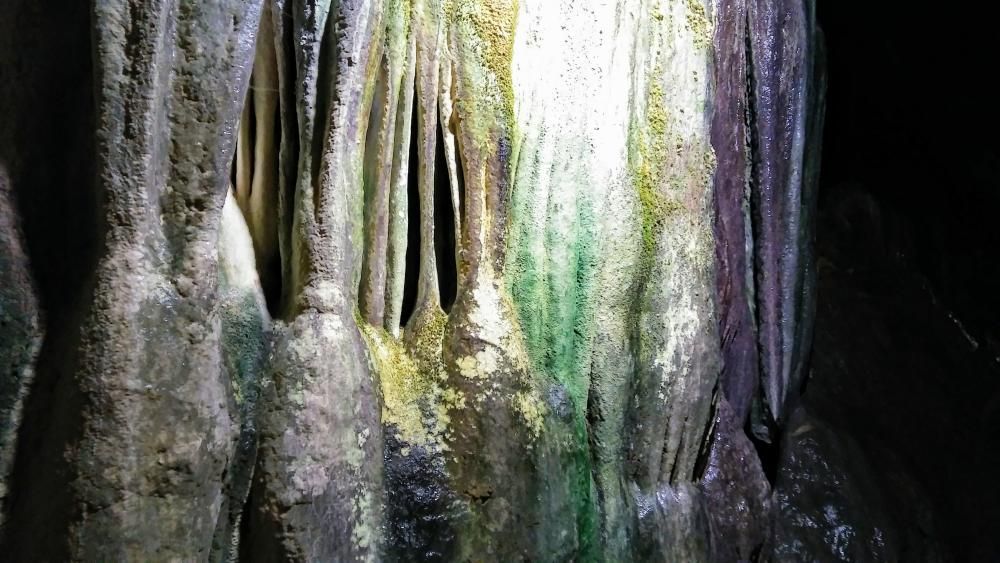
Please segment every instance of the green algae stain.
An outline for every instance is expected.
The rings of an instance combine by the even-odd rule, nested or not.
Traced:
[[[596,560],[597,516],[591,480],[591,461],[586,419],[596,275],[597,223],[593,206],[586,195],[556,193],[548,206],[575,205],[577,211],[568,229],[550,218],[541,225],[533,223],[533,186],[524,184],[520,190],[514,181],[510,208],[505,277],[526,346],[532,378],[541,383],[540,389],[564,388],[570,407],[569,420],[562,420],[532,396],[518,395],[512,399],[534,434],[540,432],[543,447],[560,461],[576,516],[577,560]],[[469,83],[476,85],[475,97],[457,99],[456,107],[480,148],[485,148],[491,156],[508,160],[500,164],[513,168],[519,160],[521,146],[516,132],[514,87],[511,72],[518,7],[517,0],[455,0],[449,4],[449,19],[456,28],[461,46],[471,50],[476,63],[464,70]],[[538,247],[567,249],[559,258],[535,251]],[[512,151],[506,155],[495,153],[506,138]]]
[[[509,264],[506,274],[516,310],[525,336],[533,371],[554,386],[564,388],[571,405],[570,420],[562,424],[554,421],[546,426],[547,440],[556,445],[561,465],[565,468],[575,509],[579,561],[596,560],[597,517],[591,482],[591,464],[586,415],[589,380],[591,343],[593,332],[597,259],[596,245],[597,235],[596,217],[591,202],[585,197],[577,198],[574,221],[568,229],[560,228],[559,223],[549,220],[541,227],[531,220],[533,202],[528,189],[514,189],[512,234],[508,247]],[[538,255],[534,249],[539,247],[547,249],[567,248],[568,252],[559,263],[549,255]],[[534,243],[540,236],[543,240],[541,245]]]
[[[585,202],[579,204],[574,231],[567,233],[550,226],[541,234],[532,232],[528,221],[519,221],[529,212],[523,207],[515,208],[513,226],[519,230],[508,250],[512,259],[508,272],[510,289],[526,339],[530,359],[535,370],[544,373],[567,389],[580,410],[584,410],[588,388],[589,336],[592,331],[593,289],[596,264],[595,242],[596,232],[592,207]],[[531,237],[543,236],[545,249],[569,244],[569,255],[565,264],[557,264],[547,256],[537,257],[532,249]]]
[[[221,308],[222,324],[221,340],[225,365],[233,378],[231,383],[237,404],[243,411],[247,412],[254,407],[264,361],[267,352],[266,335],[267,330],[264,319],[254,295],[248,292],[244,295],[236,297],[233,291],[234,296],[224,300]]]
[[[392,44],[405,45],[409,35],[412,18],[412,0],[395,0],[389,4],[387,15],[387,38]]]

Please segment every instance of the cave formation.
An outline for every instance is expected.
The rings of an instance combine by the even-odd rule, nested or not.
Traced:
[[[242,0],[7,1],[0,11],[0,557],[10,561],[956,561],[1000,558],[1000,486],[991,483],[1000,455],[1000,348],[989,250],[1000,240],[988,226],[997,153],[951,148],[924,163],[930,171],[962,166],[963,195],[931,199],[951,177],[916,172],[915,162],[948,144],[912,122],[929,99],[948,98],[948,87],[919,91],[920,64],[886,65],[907,58],[902,31],[882,41],[897,12],[815,0]],[[902,99],[895,111],[871,101],[874,90]],[[933,15],[915,8],[912,25],[934,25]],[[940,119],[969,122],[959,106]]]

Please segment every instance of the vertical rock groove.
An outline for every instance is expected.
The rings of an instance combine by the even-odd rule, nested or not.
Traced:
[[[392,153],[392,170],[389,207],[390,216],[388,229],[385,320],[383,326],[394,336],[398,336],[401,325],[407,256],[409,196],[410,172],[413,162],[412,152],[413,148],[412,133],[414,109],[416,60],[416,37],[412,31],[412,13],[407,21],[403,51],[403,72],[399,89],[399,102],[395,119],[394,149]]]
[[[279,246],[279,172],[278,153],[282,127],[279,109],[279,89],[277,62],[271,8],[262,11],[256,46],[256,54],[245,108],[242,114],[236,154],[236,180],[234,184],[236,200],[244,214],[253,240],[256,263],[262,285],[272,313],[279,312],[282,280],[281,261]]]
[[[410,122],[411,126],[410,135],[407,180],[404,193],[406,205],[404,220],[406,227],[406,237],[402,243],[405,249],[402,265],[403,284],[398,329],[408,324],[416,307],[418,288],[421,266],[422,232],[419,218],[421,212],[419,191],[420,161],[417,139],[418,135],[416,114],[418,109],[414,106]]]
[[[748,21],[745,0],[728,0],[719,4],[715,71],[717,84],[712,129],[712,139],[718,162],[718,172],[715,178],[715,202],[717,249],[717,279],[719,297],[723,368],[720,378],[723,392],[739,420],[746,418],[758,384],[757,338],[753,310],[753,279],[745,276],[752,266],[753,241],[749,223],[749,169],[752,156],[747,141],[748,129],[746,117],[750,111],[747,98],[747,77],[750,67],[746,53]]]
[[[18,431],[23,417],[24,403],[33,382],[36,359],[43,339],[43,328],[34,284],[31,278],[27,252],[24,246],[22,228],[13,212],[15,207],[11,180],[17,177],[5,168],[0,170],[0,344],[0,374],[4,375],[0,383],[0,507],[6,508],[10,493],[9,480],[13,467],[18,438]],[[0,511],[0,529],[4,526],[4,511]],[[5,138],[1,142],[5,144],[10,141]]]
[[[409,133],[399,122],[404,110],[408,111],[410,98],[408,89],[413,90],[407,73],[411,30],[410,25],[411,16],[405,4],[397,2],[388,7],[383,61],[376,79],[374,99],[369,124],[366,158],[365,253],[362,269],[362,282],[360,309],[362,317],[373,326],[388,326],[385,317],[386,308],[394,315],[398,308],[389,301],[398,290],[391,285],[396,283],[390,277],[390,266],[395,260],[390,253],[390,247],[395,253],[400,245],[391,245],[390,221],[395,210],[392,205],[393,190],[403,188],[397,180],[396,159],[400,145],[408,146],[412,141],[396,141],[396,135]]]
[[[435,170],[433,195],[434,207],[434,237],[435,263],[437,271],[438,293],[441,300],[441,306],[446,312],[450,311],[456,297],[458,276],[457,264],[458,256],[457,235],[460,230],[460,224],[455,214],[457,204],[456,199],[458,187],[451,184],[453,178],[457,183],[457,174],[452,174],[446,159],[446,142],[440,124],[438,124],[435,147]]]

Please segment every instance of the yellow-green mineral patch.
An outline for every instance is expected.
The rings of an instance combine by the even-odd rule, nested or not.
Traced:
[[[477,35],[483,43],[484,49],[482,54],[486,68],[495,76],[501,92],[504,109],[512,111],[512,107],[505,107],[512,105],[514,95],[511,71],[518,6],[518,0],[488,0],[475,3],[478,9],[471,12],[471,19]]]
[[[544,404],[535,393],[518,392],[514,398],[514,404],[517,410],[521,415],[532,434],[536,439],[541,435],[547,410]]]
[[[687,25],[693,34],[693,42],[696,47],[701,48],[708,48],[712,43],[713,27],[711,22],[707,16],[704,6],[700,0],[686,0],[686,13]]]
[[[662,85],[655,79],[663,73],[658,66],[652,74],[653,81],[649,88],[646,106],[646,122],[641,126],[633,126],[633,144],[631,173],[637,192],[640,209],[644,260],[648,260],[654,253],[658,233],[662,230],[666,217],[682,208],[679,202],[666,196],[661,190],[664,163],[667,159],[668,145],[667,137],[668,119]]]
[[[444,388],[446,375],[442,359],[442,344],[448,317],[442,312],[437,312],[422,324],[411,334],[403,334],[398,340],[381,327],[374,327],[359,318],[358,324],[367,343],[373,368],[377,373],[383,398],[382,422],[384,426],[393,430],[401,441],[411,446],[419,446],[442,450],[446,448],[443,440],[450,422],[449,411],[465,408],[466,400],[463,391]],[[409,448],[404,446],[402,455],[407,455]]]
[[[404,335],[403,339],[410,354],[416,362],[419,370],[431,377],[444,380],[445,376],[442,359],[443,341],[448,317],[441,311],[436,311],[411,334]]]
[[[426,445],[433,440],[424,425],[420,405],[421,399],[430,393],[433,382],[422,374],[413,360],[404,350],[401,343],[380,327],[374,327],[365,322],[358,322],[367,343],[372,363],[378,375],[383,397],[382,420],[385,425],[394,426],[401,440],[414,445]]]

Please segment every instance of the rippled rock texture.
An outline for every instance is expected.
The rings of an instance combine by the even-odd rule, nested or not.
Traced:
[[[811,340],[814,270],[811,247],[823,98],[821,45],[811,2],[774,0],[385,0],[273,0],[56,2],[59,6],[16,0],[0,16],[0,320],[0,496],[3,500],[1,550],[13,560],[110,559],[172,560],[728,561],[767,557],[774,548],[773,515],[787,498],[771,494],[771,455],[798,402]]]

